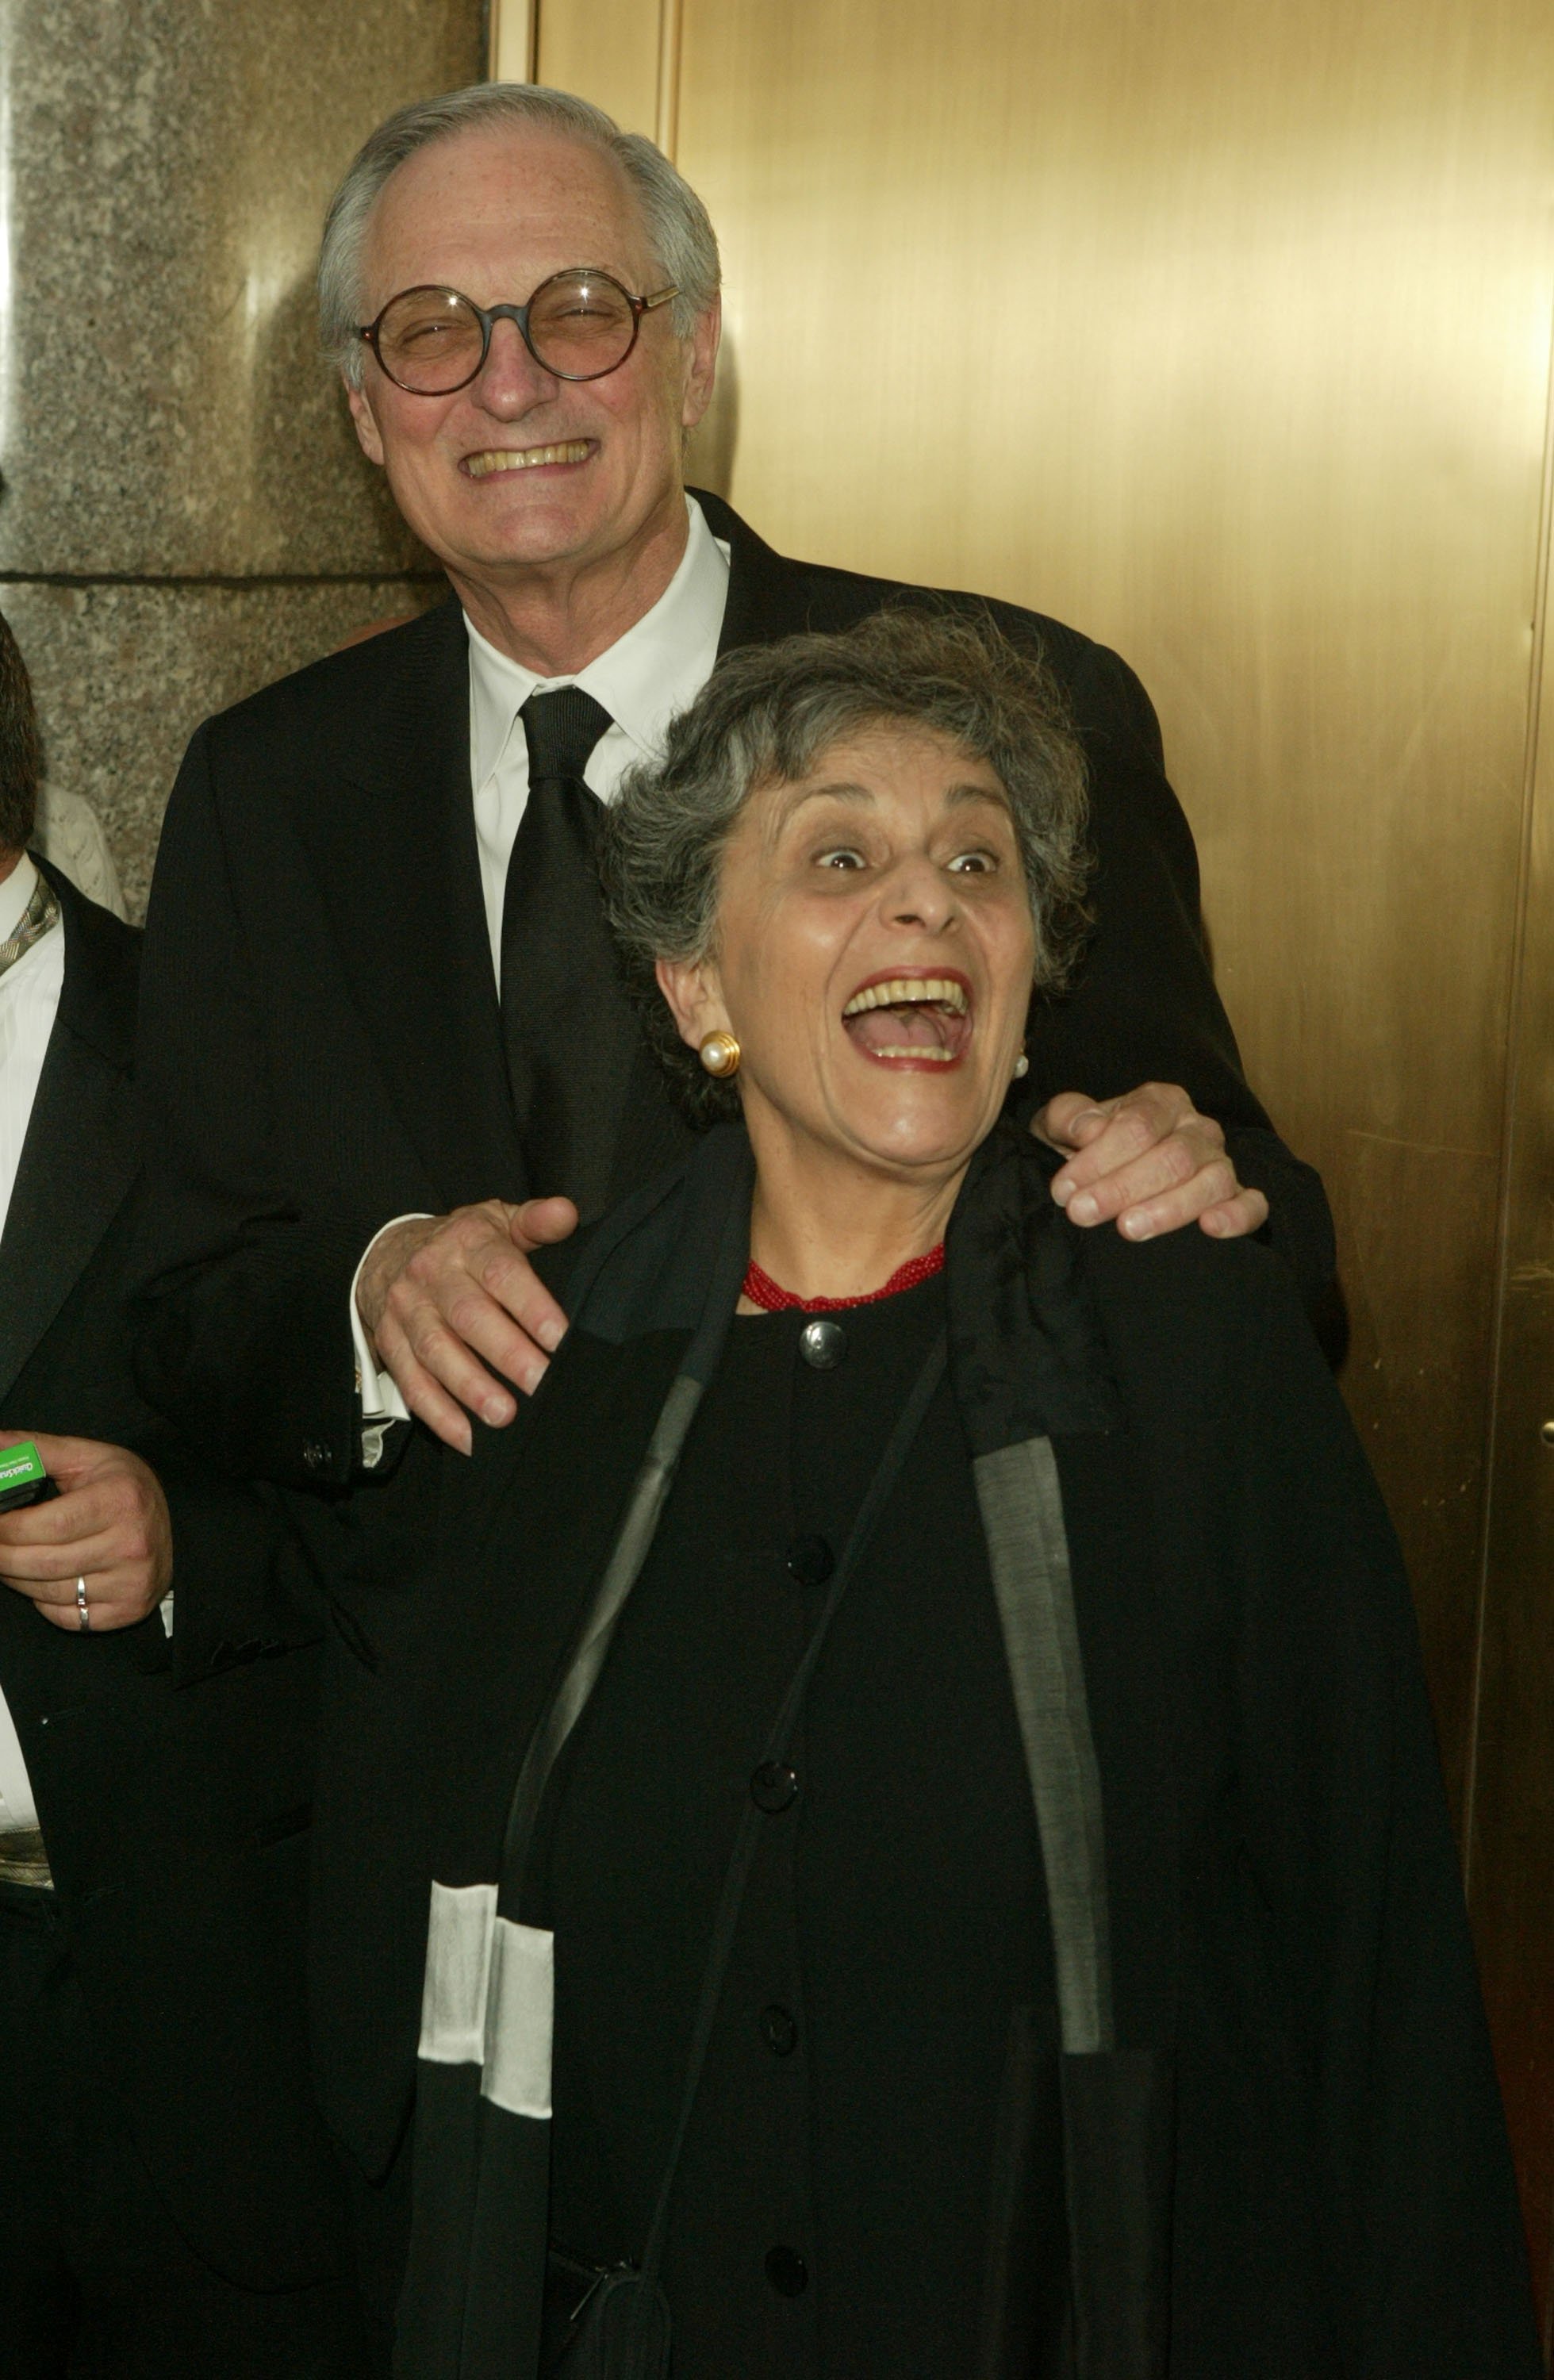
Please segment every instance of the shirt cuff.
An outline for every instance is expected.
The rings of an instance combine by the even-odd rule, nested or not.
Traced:
[[[357,1289],[366,1262],[384,1232],[406,1220],[432,1219],[419,1212],[396,1217],[379,1230],[364,1252],[350,1283],[349,1317],[361,1417],[363,1457],[372,1468],[381,1457],[383,1429],[395,1421],[408,1422],[410,1415],[392,1374],[379,1369],[368,1333],[358,1308]]]

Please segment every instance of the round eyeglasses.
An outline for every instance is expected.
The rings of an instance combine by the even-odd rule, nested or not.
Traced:
[[[484,309],[452,288],[422,285],[394,295],[372,323],[358,330],[388,378],[409,394],[450,394],[474,381],[486,362],[494,323],[504,318],[513,321],[535,361],[552,377],[579,382],[601,378],[623,366],[636,344],[643,317],[680,294],[674,285],[647,296],[632,296],[613,276],[595,268],[571,268],[545,279],[524,305],[505,303]]]

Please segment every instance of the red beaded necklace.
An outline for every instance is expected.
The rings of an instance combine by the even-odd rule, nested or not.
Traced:
[[[944,1245],[941,1241],[926,1254],[904,1262],[880,1289],[856,1296],[803,1298],[781,1287],[751,1258],[742,1286],[745,1297],[765,1311],[800,1310],[809,1313],[824,1313],[851,1308],[882,1300],[916,1286],[941,1272],[944,1263]]]

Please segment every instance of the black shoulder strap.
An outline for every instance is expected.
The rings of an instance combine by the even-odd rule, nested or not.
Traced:
[[[606,1565],[553,1693],[530,1742],[513,1792],[504,1842],[498,1912],[516,1918],[539,1813],[551,1775],[598,1681],[622,1614],[650,1548],[684,1444],[704,1390],[716,1369],[748,1260],[749,1220],[748,1199],[735,1196],[725,1204],[714,1261],[704,1281],[702,1308],[693,1337],[662,1407]],[[596,1268],[589,1291],[600,1281]]]

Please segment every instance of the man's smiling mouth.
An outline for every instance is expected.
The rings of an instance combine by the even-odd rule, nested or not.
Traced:
[[[844,1026],[856,1049],[875,1062],[929,1067],[956,1064],[965,1055],[972,1035],[972,1001],[969,981],[959,974],[907,974],[878,978],[859,987],[843,1010]]]
[[[480,479],[548,465],[582,463],[588,459],[593,442],[579,440],[528,447],[521,450],[487,450],[463,457],[462,468],[469,477]]]

